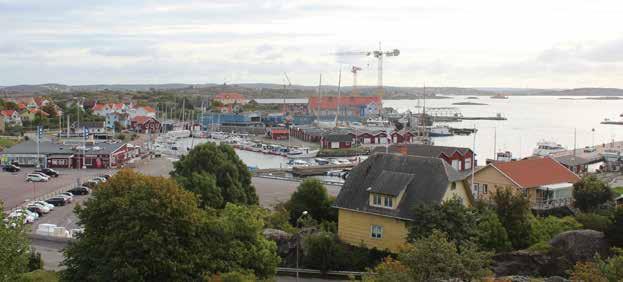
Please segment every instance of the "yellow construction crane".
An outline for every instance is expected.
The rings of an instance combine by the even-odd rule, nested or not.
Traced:
[[[383,87],[383,57],[393,57],[397,56],[401,53],[398,49],[394,49],[390,51],[383,51],[381,47],[381,43],[379,43],[379,49],[372,51],[362,51],[338,52],[333,54],[340,56],[362,55],[367,56],[374,56],[378,61],[378,82],[377,80],[378,94],[379,96],[383,96],[384,92]]]

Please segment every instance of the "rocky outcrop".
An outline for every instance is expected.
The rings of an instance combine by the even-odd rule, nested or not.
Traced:
[[[568,269],[574,266],[576,262],[593,260],[595,255],[598,254],[603,257],[607,256],[609,247],[608,243],[603,233],[595,230],[573,230],[557,234],[549,243],[551,246],[550,255],[555,264],[555,268],[561,272],[555,273],[557,275],[564,275],[564,270]]]
[[[524,275],[527,276],[541,276],[544,271],[545,273],[545,267],[550,264],[551,258],[546,254],[524,251],[517,251],[513,252],[496,254],[493,259],[492,269],[497,276]]]

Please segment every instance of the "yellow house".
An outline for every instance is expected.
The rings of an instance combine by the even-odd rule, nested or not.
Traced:
[[[336,199],[335,206],[338,210],[338,236],[343,242],[357,246],[363,245],[369,248],[374,248],[396,252],[406,243],[408,232],[407,223],[413,219],[412,207],[418,203],[439,203],[457,196],[465,205],[471,206],[473,202],[472,196],[467,186],[463,184],[464,174],[458,172],[443,160],[438,158],[421,157],[382,153],[373,155],[352,170]]]
[[[509,188],[513,191],[525,194],[530,201],[532,208],[539,209],[546,209],[569,205],[572,203],[572,196],[573,184],[581,180],[577,175],[561,164],[549,157],[534,158],[508,162],[494,162],[477,171],[474,176],[474,193],[476,198],[485,200],[489,200],[496,190]]]

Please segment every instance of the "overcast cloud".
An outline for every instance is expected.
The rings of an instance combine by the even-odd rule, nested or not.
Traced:
[[[337,57],[332,54],[339,51],[367,51],[377,48],[380,40],[384,49],[401,49],[400,56],[385,59],[385,80],[386,85],[411,86],[432,85],[436,86],[564,88],[583,87],[623,87],[623,26],[620,19],[623,9],[622,1],[536,0],[514,1],[372,1],[363,0],[343,1],[294,0],[272,1],[206,0],[202,1],[180,0],[79,0],[0,0],[0,85],[58,82],[68,84],[125,83],[238,83],[251,82],[282,83],[284,71],[295,84],[315,85],[321,72],[325,82],[336,84],[338,71],[341,64],[347,85],[351,80],[349,69],[352,64],[362,67],[358,80],[361,84],[375,85],[376,81],[376,60],[365,56]]]

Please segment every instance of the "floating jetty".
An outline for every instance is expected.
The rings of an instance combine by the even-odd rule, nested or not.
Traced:
[[[508,120],[506,119],[508,118],[497,115],[499,116],[489,117],[462,117],[459,119],[464,120]]]
[[[601,124],[605,124],[618,125],[623,125],[623,121],[616,121],[604,120],[606,121],[602,121]]]
[[[298,166],[292,168],[292,174],[299,176],[303,176],[324,175],[327,171],[338,170],[349,169],[354,167],[354,164],[345,164],[341,165],[333,165],[311,166]]]

